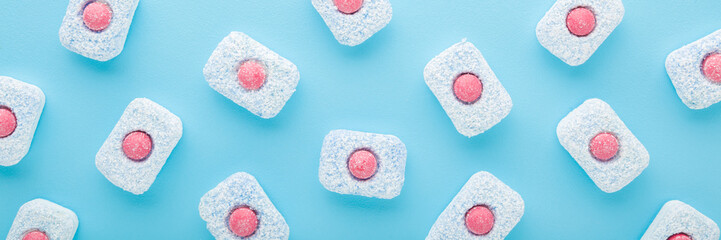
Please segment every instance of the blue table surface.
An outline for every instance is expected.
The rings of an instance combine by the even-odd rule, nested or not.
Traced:
[[[0,74],[40,86],[48,98],[29,153],[18,165],[0,168],[0,235],[8,232],[19,206],[33,198],[46,198],[76,211],[81,222],[75,239],[212,239],[197,211],[200,197],[234,172],[247,171],[256,177],[290,226],[291,239],[423,239],[441,212],[473,173],[483,170],[491,172],[523,196],[526,213],[507,239],[639,239],[666,200],[683,200],[716,221],[721,221],[721,157],[721,104],[702,110],[690,110],[679,100],[664,68],[665,57],[672,51],[721,28],[721,0],[624,0],[626,11],[623,21],[587,63],[571,68],[544,49],[535,38],[535,26],[555,0],[529,1],[487,1],[469,0],[435,1],[392,0],[394,16],[389,25],[359,47],[348,47],[338,44],[309,0],[280,1],[140,1],[123,53],[109,62],[96,62],[69,51],[60,45],[58,32],[68,1],[5,1],[0,4]],[[149,191],[137,197],[111,184],[94,166],[95,155],[131,99],[147,96],[182,118],[184,135]],[[267,120],[255,116],[209,88],[201,70],[214,48],[230,31],[242,31],[296,64],[302,75],[297,91],[277,117]],[[636,180],[617,193],[601,192],[558,142],[555,130],[560,119],[588,98],[605,99],[652,155],[649,166]],[[423,80],[423,68],[431,58],[465,37],[480,49],[515,103],[507,118],[487,132],[469,139],[458,133]],[[323,137],[332,129],[348,129],[397,135],[407,145],[408,153],[405,184],[400,196],[390,200],[341,195],[325,190],[318,180],[319,155]]]

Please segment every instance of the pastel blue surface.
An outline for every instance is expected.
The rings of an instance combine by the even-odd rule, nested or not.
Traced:
[[[30,152],[17,166],[0,168],[0,237],[7,233],[20,205],[40,196],[76,211],[81,223],[75,239],[212,239],[197,211],[200,197],[234,172],[245,171],[254,175],[290,225],[291,239],[423,239],[440,213],[474,172],[482,170],[491,172],[523,196],[527,212],[507,239],[639,239],[666,200],[681,199],[716,221],[721,221],[721,164],[718,150],[721,143],[721,104],[699,111],[689,109],[679,100],[663,66],[666,56],[672,51],[721,28],[721,0],[675,1],[624,1],[627,12],[622,22],[588,62],[578,67],[570,67],[541,47],[535,36],[535,26],[555,0],[529,1],[434,1],[392,0],[394,15],[389,25],[363,44],[352,48],[338,44],[308,0],[282,1],[140,1],[123,53],[105,64],[82,57],[61,47],[57,34],[68,2],[64,1],[3,1],[0,6],[0,73],[41,87],[48,98]],[[146,194],[137,197],[109,183],[94,166],[95,155],[129,102],[136,97],[148,97],[181,117],[185,133],[153,185]],[[213,49],[230,31],[242,31],[296,64],[302,76],[297,91],[277,117],[264,121],[212,90],[203,79],[202,69]],[[607,101],[651,154],[650,165],[635,181],[615,194],[601,192],[558,142],[555,132],[557,123],[574,108],[593,96]],[[465,37],[479,48],[515,102],[510,115],[492,130],[470,139],[458,133],[423,80],[423,68],[431,58]],[[405,185],[400,195],[391,201],[341,195],[325,190],[317,179],[322,138],[331,130],[340,128],[397,135],[409,149]]]

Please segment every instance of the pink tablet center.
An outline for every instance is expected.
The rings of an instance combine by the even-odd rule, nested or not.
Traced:
[[[356,178],[361,180],[365,180],[370,178],[376,173],[377,167],[377,161],[375,155],[371,152],[367,150],[357,150],[351,155],[348,161],[348,168],[351,174]]]
[[[228,220],[229,227],[232,232],[237,235],[241,237],[247,237],[251,235],[256,231],[258,224],[258,220],[257,215],[254,211],[247,207],[241,207],[233,210]]]
[[[605,133],[600,133],[593,137],[590,144],[590,151],[594,158],[601,161],[606,161],[610,160],[617,154],[619,147],[618,141],[615,135],[609,133],[603,132]]]
[[[476,235],[484,235],[490,232],[494,225],[494,216],[491,210],[486,206],[479,205],[475,206],[468,211],[465,216],[465,222],[466,226],[470,232]]]
[[[17,126],[17,120],[15,114],[8,108],[4,107],[0,107],[0,138],[3,138],[11,135],[15,130]]]
[[[721,54],[717,53],[713,53],[705,58],[703,62],[703,72],[706,77],[712,81],[716,83],[721,83]]]
[[[30,232],[29,232],[21,239],[24,240],[46,240],[50,239],[46,236],[46,234],[40,231],[35,230]]]
[[[122,147],[124,152],[127,157],[135,161],[141,161],[146,159],[152,150],[153,144],[151,137],[146,133],[142,131],[134,131],[127,135],[124,139],[122,143]]]
[[[470,73],[466,73],[461,75],[454,81],[453,86],[453,91],[455,95],[458,99],[464,103],[469,104],[473,103],[479,99],[482,93],[483,89],[483,85],[480,79],[475,75]]]
[[[684,233],[677,233],[668,238],[667,240],[692,240],[692,238],[688,235]]]
[[[566,20],[566,24],[568,29],[573,35],[581,37],[589,35],[594,29],[596,25],[596,21],[594,13],[586,7],[577,7],[570,11],[567,16]]]
[[[85,25],[90,29],[94,31],[101,31],[107,28],[110,23],[112,16],[112,12],[109,6],[104,3],[98,2],[97,1],[89,4],[84,8],[83,13],[83,20]]]
[[[333,0],[334,3],[338,10],[346,14],[352,14],[360,10],[361,7],[363,3],[363,0]]]
[[[249,90],[256,90],[260,88],[264,84],[266,77],[265,69],[259,62],[250,60],[251,61],[246,61],[241,64],[238,73],[238,79],[242,87]]]

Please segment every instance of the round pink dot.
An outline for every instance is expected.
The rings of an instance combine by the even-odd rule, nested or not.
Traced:
[[[343,13],[348,14],[352,14],[358,11],[361,7],[363,3],[363,0],[333,0],[335,5],[338,9],[340,11]]]
[[[590,34],[594,30],[596,23],[595,15],[592,11],[585,7],[577,7],[569,12],[567,16],[566,23],[568,30],[573,34],[580,37],[586,36]]]
[[[490,232],[494,225],[494,216],[492,212],[488,207],[479,205],[480,206],[475,206],[468,211],[465,216],[465,222],[466,226],[470,232],[476,235],[484,235]]]
[[[40,231],[35,230],[35,231],[28,232],[22,239],[23,240],[46,240],[50,239],[46,236],[46,234]]]
[[[11,135],[15,130],[17,126],[17,120],[15,115],[9,108],[1,107],[0,108],[0,138],[3,138]]]
[[[667,240],[692,240],[692,238],[688,235],[684,233],[677,233],[668,238]]]
[[[472,103],[478,100],[482,93],[483,89],[483,85],[480,79],[476,75],[467,73],[461,75],[454,81],[453,88],[454,93],[457,98],[461,101],[468,104]]]
[[[618,152],[619,146],[617,138],[613,134],[609,133],[600,133],[593,137],[590,144],[590,151],[593,156],[597,159],[601,161],[607,161],[613,158]]]
[[[703,72],[706,77],[712,81],[716,83],[721,83],[721,54],[715,53],[713,53],[705,58],[703,62]]]
[[[266,77],[265,70],[263,66],[259,63],[255,61],[246,61],[241,64],[238,73],[238,78],[240,83],[243,88],[250,90],[256,90],[260,88],[264,84]]]
[[[348,168],[352,175],[356,178],[361,180],[365,180],[370,178],[376,173],[377,167],[377,161],[375,155],[371,152],[367,150],[356,150],[350,157],[348,163]]]
[[[126,156],[131,159],[135,161],[141,161],[145,159],[150,153],[153,147],[153,143],[151,137],[146,133],[142,131],[134,131],[127,135],[124,139],[122,145],[123,150]]]
[[[258,224],[258,220],[256,212],[247,207],[241,207],[232,211],[232,212],[228,220],[230,230],[235,234],[241,237],[247,237],[251,235],[256,231]]]
[[[110,23],[112,16],[112,12],[109,6],[103,3],[99,2],[92,2],[85,7],[83,11],[83,20],[85,25],[90,29],[94,31],[101,31],[107,28]]]

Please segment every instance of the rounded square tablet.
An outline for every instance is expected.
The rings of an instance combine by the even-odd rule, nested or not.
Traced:
[[[501,239],[505,238],[520,220],[524,213],[525,204],[521,196],[490,173],[482,171],[472,176],[437,219],[426,238],[428,240],[457,239],[475,239],[482,240]],[[490,210],[490,215],[479,217],[474,213],[476,209],[485,209]],[[484,219],[480,223],[473,217]],[[486,230],[481,232],[477,230]]]
[[[127,191],[137,195],[147,192],[181,137],[183,129],[181,120],[177,116],[158,104],[146,98],[137,98],[128,105],[120,119],[96,155],[96,167],[111,183]]]
[[[678,95],[684,104],[693,109],[703,109],[721,101],[721,29],[711,34],[670,53],[667,58],[665,64],[667,72],[675,88]]]
[[[138,4],[139,0],[70,0],[59,33],[59,37],[62,44],[67,49],[89,58],[100,61],[107,61],[117,56],[122,52],[133,17]]]
[[[232,32],[221,41],[210,57],[203,70],[204,75],[211,88],[261,118],[272,118],[278,114],[295,91],[300,77],[297,67],[291,62],[241,32]]]
[[[407,152],[404,144],[396,136],[345,130],[334,130],[325,136],[321,152],[319,171],[319,179],[323,186],[330,191],[342,194],[349,194],[386,199],[390,199],[399,195],[403,187]]]
[[[620,23],[623,18],[625,12],[623,4],[621,0],[558,0],[538,23],[536,30],[537,38],[541,45],[557,57],[569,65],[573,66],[577,66],[586,62]]]
[[[599,99],[589,99],[562,119],[557,126],[557,135],[561,144],[579,164],[599,188],[605,192],[610,193],[620,190],[636,178],[649,164],[649,154],[643,145],[630,131],[607,103]]]
[[[321,16],[339,43],[349,46],[355,46],[362,43],[386,26],[390,21],[392,17],[392,8],[389,0],[312,0],[312,4]]]
[[[718,240],[720,235],[720,230],[716,223],[711,219],[707,217],[689,205],[677,200],[673,200],[666,203],[662,208],[640,240],[667,240],[672,236],[679,235],[691,237],[685,239],[702,240]]]
[[[511,98],[494,73],[478,49],[471,43],[464,40],[452,46],[435,57],[427,64],[424,70],[425,82],[436,97],[459,133],[469,137],[475,136],[484,132],[497,124],[510,113],[513,104]]]
[[[38,237],[53,240],[72,240],[77,230],[79,221],[75,213],[72,211],[59,205],[43,199],[35,199],[24,204],[20,207],[6,240],[21,240],[28,235]]]
[[[39,119],[44,107],[45,101],[45,96],[41,89],[33,85],[19,81],[10,77],[0,76],[0,166],[11,166],[17,164],[28,152],[38,124]]]
[[[240,172],[232,175],[223,181],[203,196],[200,201],[199,208],[200,215],[203,220],[207,222],[207,228],[216,239],[254,239],[261,240],[289,239],[289,228],[283,217],[274,206],[255,178],[249,174],[244,172]],[[253,216],[253,222],[248,221],[248,215],[245,215],[245,221],[238,221],[241,223],[236,223],[234,214],[239,208],[247,211],[249,215]]]

